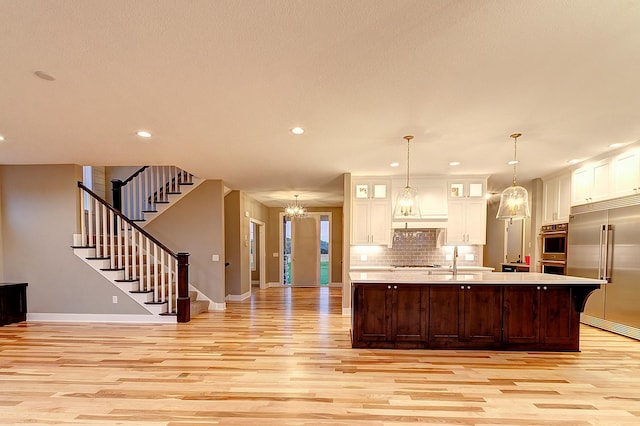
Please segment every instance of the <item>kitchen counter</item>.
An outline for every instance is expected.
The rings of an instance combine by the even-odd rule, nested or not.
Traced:
[[[392,272],[397,272],[401,273],[406,272],[419,271],[423,272],[426,271],[435,274],[441,274],[452,273],[452,270],[450,266],[423,266],[407,267],[385,266],[362,266],[358,267],[351,267],[349,272],[377,272],[381,271]],[[458,272],[491,272],[495,268],[479,266],[458,266]]]
[[[448,274],[432,274],[427,271],[393,271],[350,272],[352,287],[352,348],[521,350],[530,351],[578,351],[580,315],[590,294],[607,282],[600,280],[568,276],[538,273],[487,272]]]
[[[606,284],[606,280],[601,280],[561,275],[537,273],[537,272],[517,274],[509,272],[480,272],[472,273],[459,271],[457,275],[449,274],[430,274],[426,271],[410,270],[397,270],[393,271],[350,272],[351,283],[367,284],[365,283],[404,284],[449,284],[462,282],[466,284],[509,285],[599,285]]]

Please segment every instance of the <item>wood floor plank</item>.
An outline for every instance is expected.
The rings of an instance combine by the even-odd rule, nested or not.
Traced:
[[[350,318],[342,316],[340,288],[272,288],[256,291],[249,300],[227,304],[227,311],[203,313],[186,324],[23,323],[0,327],[0,424],[185,426],[192,425],[404,425],[418,423],[428,425],[550,425],[571,426],[640,424],[640,342],[583,325],[581,329],[581,353],[559,353],[351,349]]]

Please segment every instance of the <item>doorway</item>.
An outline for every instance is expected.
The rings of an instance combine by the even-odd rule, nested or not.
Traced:
[[[256,219],[251,218],[249,224],[249,272],[251,287],[258,286],[262,289],[267,287],[266,282],[266,248],[265,227],[265,223]]]
[[[329,286],[331,279],[331,212],[312,212],[301,218],[291,219],[281,213],[281,237],[280,241],[282,257],[280,281],[283,285],[302,286]]]

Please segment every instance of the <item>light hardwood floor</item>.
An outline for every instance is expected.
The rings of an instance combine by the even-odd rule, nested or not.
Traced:
[[[272,288],[257,291],[248,301],[228,304],[227,311],[201,314],[188,324],[164,325],[29,323],[0,327],[0,424],[83,425],[308,425],[331,424],[368,425],[430,424],[473,425],[640,425],[640,342],[584,326],[580,353],[531,353],[478,351],[378,350],[351,350],[349,337],[350,319],[342,316],[340,288]]]

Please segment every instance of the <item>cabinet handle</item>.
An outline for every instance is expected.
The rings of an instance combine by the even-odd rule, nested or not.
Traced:
[[[544,285],[543,290],[547,290],[547,286],[545,286]]]
[[[467,286],[467,289],[470,290],[471,288],[471,286]]]
[[[396,285],[395,284],[394,289],[397,289],[399,287]]]
[[[391,289],[391,285],[387,285],[389,286],[386,288]]]
[[[542,288],[539,286],[537,286],[537,290],[540,290]]]
[[[464,286],[463,284],[460,288],[461,288],[463,291],[465,287]]]

